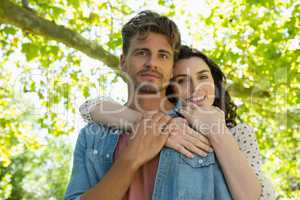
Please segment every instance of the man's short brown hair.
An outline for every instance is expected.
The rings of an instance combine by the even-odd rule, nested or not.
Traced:
[[[180,35],[179,31],[176,24],[166,16],[162,16],[157,13],[146,10],[148,11],[143,11],[133,18],[123,26],[122,30],[123,48],[123,53],[126,55],[128,52],[130,41],[136,34],[143,36],[147,36],[147,32],[148,33],[152,32],[162,34],[166,37],[174,52],[174,58],[175,60],[179,51],[181,42]]]

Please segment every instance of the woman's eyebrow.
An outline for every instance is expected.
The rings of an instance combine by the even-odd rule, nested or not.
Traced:
[[[199,74],[208,73],[210,71],[206,69],[205,69],[203,70],[202,70],[196,73]]]
[[[187,77],[189,75],[185,74],[180,74],[173,77],[173,79],[175,79],[179,77]]]
[[[186,77],[189,75],[185,74],[180,74],[173,77],[173,79],[175,79],[179,77]],[[202,70],[196,73],[197,74],[209,73],[209,70],[205,69],[203,70]]]

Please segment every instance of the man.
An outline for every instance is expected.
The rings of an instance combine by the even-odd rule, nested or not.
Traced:
[[[212,152],[205,158],[195,156],[193,159],[189,159],[170,149],[164,147],[169,133],[168,126],[176,115],[176,110],[180,105],[175,106],[166,99],[166,87],[172,75],[173,64],[180,46],[180,35],[176,24],[167,18],[150,11],[144,11],[129,21],[122,29],[123,45],[123,53],[120,59],[121,68],[130,77],[129,88],[129,97],[128,106],[145,114],[135,128],[135,136],[130,140],[118,130],[103,125],[91,124],[82,129],[77,141],[74,153],[74,159],[71,179],[64,200],[83,200],[102,199],[106,200],[117,199],[200,199],[231,199],[221,171]],[[218,190],[216,197],[213,190]]]

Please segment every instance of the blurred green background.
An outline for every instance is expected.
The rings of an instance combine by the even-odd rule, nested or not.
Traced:
[[[146,9],[150,9],[170,17],[177,23],[182,34],[183,43],[190,45],[203,51],[218,63],[228,78],[228,86],[235,102],[239,107],[238,112],[241,120],[255,127],[261,153],[264,161],[263,171],[273,184],[279,199],[300,199],[300,170],[299,166],[300,110],[300,3],[295,0],[210,0],[204,1],[161,0],[147,1],[125,0],[102,1],[84,0],[29,0],[27,5],[20,0],[0,0],[0,162],[0,199],[19,200],[62,199],[70,174],[73,147],[79,130],[84,124],[79,114],[78,109],[85,99],[107,94],[123,104],[126,99],[126,85],[118,75],[118,58],[121,52],[121,39],[120,30],[122,25],[139,11]]]

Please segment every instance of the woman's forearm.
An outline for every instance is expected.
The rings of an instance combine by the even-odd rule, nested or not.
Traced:
[[[92,118],[94,122],[99,122],[112,126],[131,131],[134,123],[138,121],[141,117],[140,113],[129,108],[125,106],[123,106],[115,102],[109,101],[99,101],[95,106],[91,107],[90,113]]]
[[[250,166],[244,154],[240,151],[238,146],[234,138],[227,128],[224,134],[215,134],[211,135],[210,140],[222,169],[227,183],[231,192],[233,199],[237,200],[252,199],[259,199],[261,192],[261,186],[259,181],[253,170]]]

